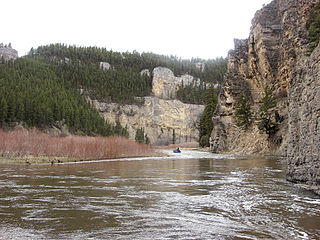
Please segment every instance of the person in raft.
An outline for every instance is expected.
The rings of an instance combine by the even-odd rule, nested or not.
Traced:
[[[181,152],[178,146],[174,151],[174,153],[180,153]]]

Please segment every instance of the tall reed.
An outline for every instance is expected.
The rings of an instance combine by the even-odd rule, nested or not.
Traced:
[[[153,153],[153,151],[150,146],[139,144],[126,138],[117,136],[107,137],[85,137],[81,136],[55,137],[50,136],[36,129],[28,130],[30,131],[25,130],[5,131],[0,128],[0,156],[5,157],[17,157],[32,156],[37,157],[41,156],[54,157],[66,157],[86,160],[91,159],[97,159],[112,158],[149,155]]]

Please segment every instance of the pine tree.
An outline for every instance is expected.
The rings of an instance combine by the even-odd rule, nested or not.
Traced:
[[[272,91],[269,87],[265,87],[264,94],[264,95],[262,99],[262,105],[260,106],[259,113],[258,123],[257,123],[259,130],[263,131],[268,134],[269,137],[273,136],[276,132],[277,132],[279,123],[275,121],[273,121],[272,117],[275,113],[275,109],[277,104],[275,99],[272,93]]]
[[[176,138],[175,129],[173,129],[172,138],[172,144],[175,144],[176,142]]]
[[[208,147],[209,145],[209,141],[211,133],[213,129],[213,125],[212,118],[214,111],[215,111],[218,100],[218,96],[215,89],[211,87],[206,94],[206,103],[204,111],[201,116],[200,119],[198,127],[199,131],[199,143],[201,147]]]
[[[6,101],[4,97],[3,96],[0,100],[0,125],[3,126],[7,118],[8,108],[7,102]]]
[[[135,139],[136,142],[141,143],[145,143],[145,139],[144,130],[143,128],[140,128],[136,130]]]
[[[247,97],[243,94],[241,94],[235,106],[235,109],[236,125],[239,127],[246,129],[249,127],[252,121],[252,118],[251,105]]]

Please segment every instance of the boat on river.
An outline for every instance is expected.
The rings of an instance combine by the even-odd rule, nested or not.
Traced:
[[[177,149],[173,150],[174,153],[181,153],[181,151],[178,147]]]

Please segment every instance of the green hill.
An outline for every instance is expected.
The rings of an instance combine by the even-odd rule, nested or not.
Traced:
[[[174,71],[175,75],[189,74],[200,78],[203,82],[202,87],[207,83],[221,83],[226,67],[226,59],[206,60],[196,59],[186,60],[149,53],[126,52],[124,53],[109,51],[103,48],[66,46],[62,44],[52,44],[31,50],[27,56],[11,61],[7,61],[0,65],[0,126],[9,126],[20,121],[28,126],[36,126],[42,128],[53,125],[59,122],[64,122],[72,133],[91,135],[127,135],[127,130],[118,124],[115,126],[106,122],[92,106],[86,101],[86,96],[101,101],[125,104],[139,103],[136,97],[150,96],[152,88],[152,75],[141,75],[141,70],[147,69],[151,72],[156,67],[160,66],[167,67]],[[197,86],[183,86],[179,94],[180,98],[186,102],[204,103],[205,99],[200,100],[195,97],[191,98],[187,95],[198,96],[206,96],[206,88]],[[100,68],[100,62],[108,62],[111,66],[109,70]],[[195,63],[204,63],[205,69],[199,69]]]

